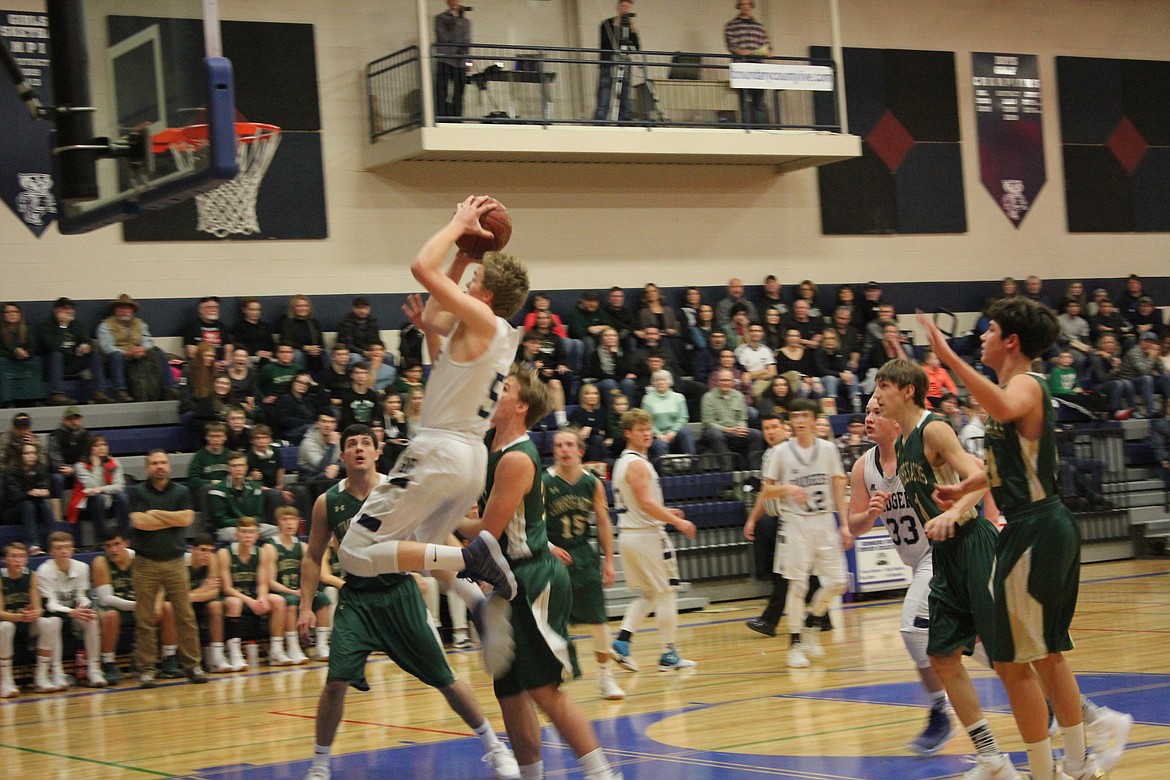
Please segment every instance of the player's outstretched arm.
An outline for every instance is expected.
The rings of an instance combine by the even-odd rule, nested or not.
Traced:
[[[489,196],[471,196],[458,205],[450,221],[430,238],[419,251],[411,265],[412,274],[432,296],[426,308],[437,307],[449,313],[455,321],[464,323],[475,332],[484,333],[494,331],[495,323],[494,314],[484,302],[464,293],[444,267],[447,254],[458,238],[465,234],[488,236],[492,235],[479,224],[480,217],[501,205]],[[471,259],[459,252],[457,262],[466,263]],[[424,318],[428,316],[424,310]]]
[[[530,458],[518,451],[506,452],[497,465],[493,485],[482,515],[482,528],[498,539],[502,534],[520,506],[535,476],[535,466]]]
[[[971,484],[978,484],[977,474],[984,469],[982,462],[963,449],[953,428],[945,420],[935,420],[924,427],[923,438],[927,457],[932,464],[943,461],[953,469],[961,480],[971,479]],[[944,540],[953,536],[955,526],[963,523],[971,510],[977,505],[985,491],[976,489],[959,496],[950,507],[938,516],[926,522],[925,530],[928,537],[935,540]]]

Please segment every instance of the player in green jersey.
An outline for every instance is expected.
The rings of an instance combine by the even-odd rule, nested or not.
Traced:
[[[1069,629],[1076,605],[1080,564],[1080,535],[1076,521],[1060,501],[1053,410],[1045,378],[1031,372],[1032,363],[1053,345],[1059,328],[1053,311],[1022,296],[997,302],[989,311],[990,326],[981,339],[983,362],[997,373],[998,385],[958,358],[934,323],[921,312],[917,317],[939,359],[951,369],[990,416],[985,437],[987,469],[941,495],[945,498],[958,498],[963,491],[981,491],[989,486],[1007,523],[997,543],[994,590],[996,622],[990,656],[1007,691],[1016,722],[1027,748],[1033,779],[1094,778],[1121,759],[1132,718],[1085,700],[1063,653],[1073,647]],[[1063,733],[1066,756],[1062,769],[1055,766],[1051,751],[1046,691]],[[1097,752],[1088,752],[1086,734]]]
[[[598,690],[603,699],[622,700],[626,694],[616,684],[609,666],[610,656],[603,588],[615,582],[613,556],[614,538],[604,489],[600,480],[582,466],[582,459],[587,448],[578,428],[566,428],[554,434],[553,453],[556,463],[542,473],[545,496],[547,528],[552,553],[567,565],[572,585],[572,609],[569,623],[590,625],[598,668]],[[605,558],[602,563],[588,538],[591,513],[596,519],[598,543]]]

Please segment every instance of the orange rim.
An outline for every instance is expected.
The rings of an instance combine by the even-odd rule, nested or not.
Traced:
[[[165,153],[172,145],[181,144],[197,148],[207,145],[209,128],[208,124],[196,124],[175,128],[167,128],[155,134],[152,138],[153,151],[158,154]],[[262,132],[271,135],[281,133],[281,128],[272,124],[256,122],[241,121],[235,123],[237,141],[251,144]]]

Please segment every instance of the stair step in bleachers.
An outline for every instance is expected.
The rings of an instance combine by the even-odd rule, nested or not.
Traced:
[[[79,406],[86,429],[119,428],[135,428],[159,425],[177,425],[179,421],[179,401],[158,401],[105,404],[94,404]],[[51,406],[47,407],[29,407],[11,412],[23,411],[30,415],[33,430],[37,432],[49,432],[59,427],[64,407]]]
[[[120,458],[125,455],[144,454],[154,449],[162,449],[169,452],[187,452],[197,450],[202,444],[196,434],[183,425],[167,425],[165,426],[122,428],[89,428],[91,434],[100,434],[106,437],[109,443],[111,454]]]

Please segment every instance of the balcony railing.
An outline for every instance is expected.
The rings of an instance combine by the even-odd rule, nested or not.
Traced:
[[[423,90],[424,71],[437,70],[439,51],[427,60],[414,45],[369,64],[366,71],[371,140],[407,128],[450,123],[493,123],[535,125],[584,125],[588,126],[795,129],[840,132],[835,91],[808,91],[801,89],[764,89],[760,93],[764,107],[763,121],[745,123],[740,104],[741,91],[730,87],[731,56],[725,54],[637,51],[619,54],[616,59],[602,59],[614,53],[593,49],[496,45],[476,45],[464,56],[462,108],[455,111],[448,88],[448,102],[425,112],[422,97],[437,90]],[[796,57],[768,57],[759,61],[772,65],[827,67],[836,84],[836,66],[832,60]],[[598,85],[601,79],[610,82],[608,103]]]

